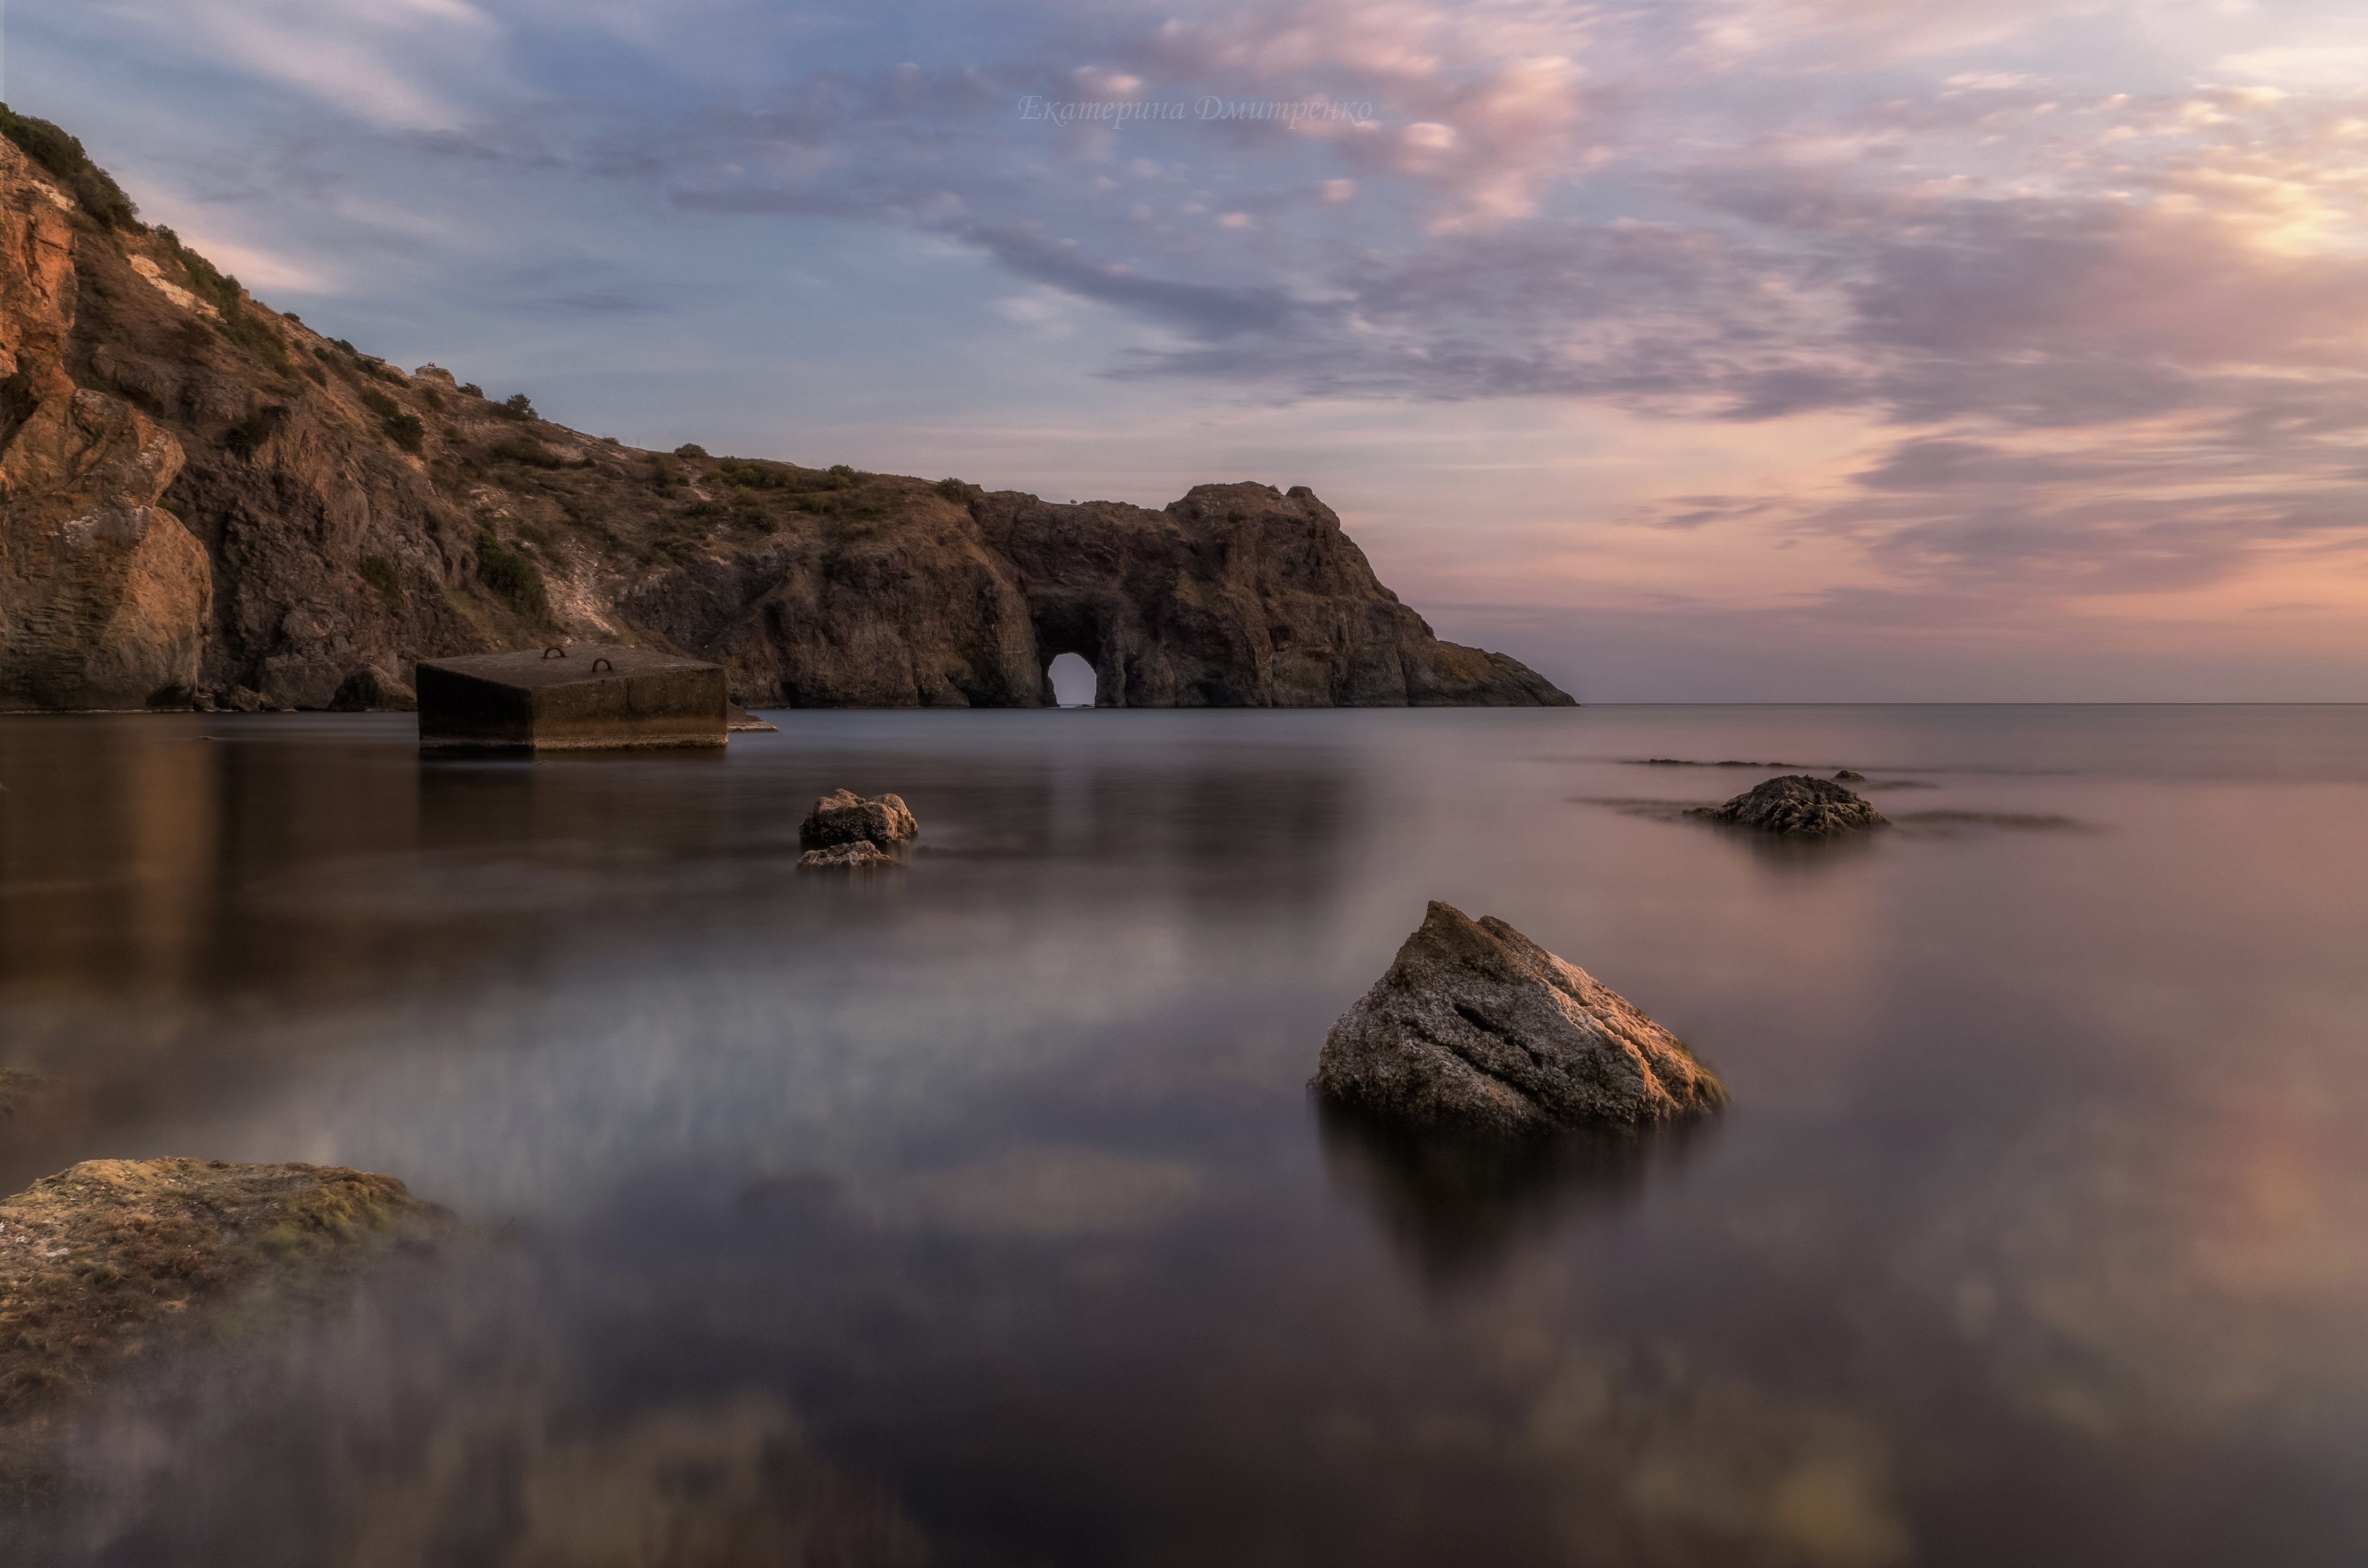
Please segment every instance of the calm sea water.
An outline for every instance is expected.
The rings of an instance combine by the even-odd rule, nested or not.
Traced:
[[[495,1233],[437,1264],[402,1267],[303,1326],[155,1366],[97,1406],[75,1450],[76,1491],[17,1546],[28,1558],[132,1564],[1103,1565],[2358,1564],[2368,1540],[2368,709],[1594,708],[1574,711],[793,713],[720,756],[423,763],[404,716],[0,720],[0,1061],[62,1081],[47,1109],[0,1130],[0,1191],[86,1157],[176,1154],[346,1164],[395,1174]],[[1325,1123],[1304,1092],[1326,1027],[1383,970],[1431,897],[1505,919],[1627,994],[1723,1072],[1734,1108],[1693,1135],[1474,1165]],[[1844,846],[1776,846],[1668,815],[1742,790],[1769,769],[1641,767],[1647,756],[1858,768],[1896,831]],[[902,792],[925,826],[912,869],[855,880],[795,873],[797,820],[819,791]]]

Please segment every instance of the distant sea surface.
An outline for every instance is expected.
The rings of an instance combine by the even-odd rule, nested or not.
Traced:
[[[15,1561],[169,1565],[928,1564],[1013,1568],[1519,1565],[2358,1565],[2368,1546],[2368,709],[2336,707],[1588,708],[1576,710],[791,712],[722,754],[423,762],[404,715],[0,719],[0,1062],[58,1080],[48,1101],[0,1128],[0,1193],[84,1158],[177,1154],[338,1164],[394,1174],[485,1231],[439,1261],[403,1263],[286,1332],[153,1358],[89,1409],[65,1499],[9,1525]],[[1304,1090],[1328,1025],[1382,973],[1432,898],[1504,919],[1634,1000],[1722,1073],[1733,1108],[1686,1137],[1586,1141],[1520,1159],[1426,1150],[1326,1120]],[[1896,826],[1830,846],[1769,843],[1679,815],[1780,772],[1845,769]],[[902,793],[925,830],[910,869],[853,877],[797,872],[797,823],[819,792]]]

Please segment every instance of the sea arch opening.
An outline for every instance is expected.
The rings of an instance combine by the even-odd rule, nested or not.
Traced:
[[[1054,702],[1062,708],[1095,706],[1098,696],[1098,676],[1091,663],[1076,652],[1064,652],[1053,658],[1046,668],[1046,676],[1053,689]]]

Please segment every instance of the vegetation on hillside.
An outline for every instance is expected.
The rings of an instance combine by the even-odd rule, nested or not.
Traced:
[[[110,176],[89,158],[81,142],[50,121],[17,114],[0,103],[0,131],[72,195],[87,215],[108,228],[144,233],[134,205]]]
[[[524,554],[488,531],[481,534],[477,542],[477,575],[480,582],[507,603],[521,615],[541,622],[549,617],[548,593],[541,570]]]

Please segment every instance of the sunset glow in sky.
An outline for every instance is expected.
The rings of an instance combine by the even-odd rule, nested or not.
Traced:
[[[596,434],[1160,506],[1202,479],[1312,484],[1440,634],[1511,651],[1588,700],[2368,699],[2368,7],[2296,0],[1699,0],[1099,4],[1087,0],[782,5],[707,0],[20,0],[9,7],[8,100],[76,131],[142,203],[276,305],[408,366],[433,360]],[[1049,104],[1181,105],[1176,117],[1062,122]],[[1228,119],[1208,103],[1318,106],[1297,119]]]

